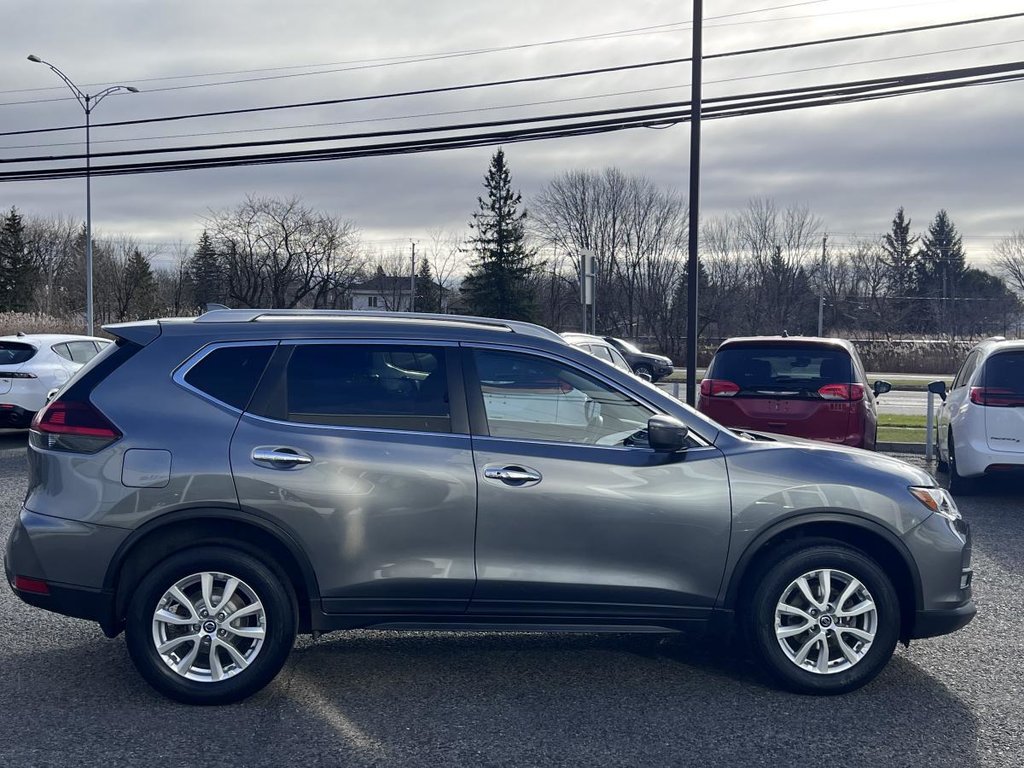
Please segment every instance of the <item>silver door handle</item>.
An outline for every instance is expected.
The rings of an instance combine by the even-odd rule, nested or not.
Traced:
[[[533,484],[541,481],[542,477],[540,473],[531,469],[515,466],[508,466],[506,467],[488,467],[484,469],[484,476],[489,479],[499,480],[506,483],[520,485],[529,483]]]
[[[313,460],[311,456],[290,448],[271,448],[259,447],[252,451],[251,458],[253,462],[268,465],[274,468],[279,468],[283,469],[311,464]]]

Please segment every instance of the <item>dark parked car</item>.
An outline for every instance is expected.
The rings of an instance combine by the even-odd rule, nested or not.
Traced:
[[[875,397],[892,389],[888,382],[878,381],[869,385],[860,359],[853,345],[848,340],[807,337],[772,336],[728,339],[719,347],[700,386],[698,409],[720,423],[731,428],[789,435],[873,450],[876,442],[877,418]]]
[[[674,632],[738,621],[762,669],[793,690],[814,693],[849,692],[876,677],[900,641],[952,632],[973,618],[969,532],[951,496],[926,472],[895,459],[834,446],[754,438],[729,431],[647,383],[571,346],[553,332],[526,323],[401,313],[226,310],[197,317],[107,326],[117,341],[95,357],[36,416],[29,437],[27,495],[7,543],[5,575],[19,598],[41,608],[96,621],[110,638],[124,632],[130,657],[144,678],[163,694],[188,703],[237,701],[265,686],[283,666],[297,634],[363,628],[427,630]],[[46,665],[51,655],[40,654],[21,663]]]
[[[603,339],[619,350],[636,374],[651,381],[656,382],[672,374],[674,369],[672,360],[668,357],[644,352],[632,343],[619,338],[607,336]]]

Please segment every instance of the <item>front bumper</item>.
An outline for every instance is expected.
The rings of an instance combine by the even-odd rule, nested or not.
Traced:
[[[919,575],[920,597],[906,639],[920,639],[954,632],[969,623],[977,613],[972,598],[973,571],[971,567],[972,546],[969,525],[962,519],[951,521],[939,514],[932,514],[905,536],[904,541],[912,553]]]
[[[107,631],[114,626],[114,593],[104,586],[107,568],[120,545],[129,534],[127,530],[61,519],[22,510],[8,538],[4,560],[5,575],[15,594],[28,604],[64,615],[96,621]],[[14,588],[16,576],[45,582],[46,594]]]

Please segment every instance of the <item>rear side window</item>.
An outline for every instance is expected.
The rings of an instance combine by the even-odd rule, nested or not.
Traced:
[[[727,347],[716,354],[711,375],[714,379],[734,382],[741,392],[763,390],[772,392],[785,391],[808,394],[815,393],[824,385],[855,382],[850,356],[845,350],[814,346],[781,345],[777,346],[739,346]]]
[[[300,344],[290,348],[282,377],[262,415],[293,422],[333,426],[436,432],[451,432],[451,417],[444,347],[375,344]]]
[[[184,377],[186,383],[216,400],[243,411],[248,403],[274,349],[274,344],[227,346],[214,349],[188,370]]]
[[[97,353],[96,345],[91,341],[71,341],[66,344],[71,360],[74,362],[83,364],[91,360]]]
[[[982,380],[985,389],[996,390],[1001,394],[1012,395],[1017,399],[1024,399],[1024,352],[1003,352],[992,356],[985,362]]]
[[[36,355],[36,349],[28,344],[18,342],[0,341],[0,366],[11,365],[19,365],[28,361]]]

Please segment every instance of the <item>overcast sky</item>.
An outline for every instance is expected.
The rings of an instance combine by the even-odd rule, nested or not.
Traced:
[[[586,0],[495,2],[491,0],[291,0],[132,2],[128,0],[6,0],[0,32],[0,132],[80,123],[83,113],[51,71],[24,58],[31,52],[58,66],[89,92],[117,82],[136,85],[142,93],[111,96],[94,111],[93,123],[372,94],[688,56],[691,48],[687,2]],[[876,102],[705,122],[703,134],[702,218],[729,213],[754,196],[810,205],[838,244],[886,230],[896,207],[903,204],[919,230],[943,207],[962,231],[971,261],[983,261],[999,237],[1024,228],[1024,81]],[[149,244],[195,241],[207,210],[232,206],[249,193],[300,198],[355,222],[366,242],[395,248],[434,229],[463,229],[471,215],[492,148],[407,156],[94,179],[93,222],[100,233],[131,233]],[[93,151],[338,133],[545,114],[688,99],[689,66],[678,66],[448,94],[117,128],[93,128]],[[1024,59],[1024,18],[955,29],[705,62],[705,97],[710,97]],[[704,53],[1023,11],[1021,1],[825,0],[717,0],[705,3]],[[685,124],[662,130],[639,129],[606,135],[511,145],[506,150],[514,180],[528,202],[556,173],[615,166],[686,191],[690,129]],[[34,214],[84,215],[84,180],[0,183],[0,204]],[[70,153],[84,149],[83,131],[0,137],[0,158]],[[512,45],[519,49],[407,63],[399,58]],[[597,35],[602,38],[529,45]]]

